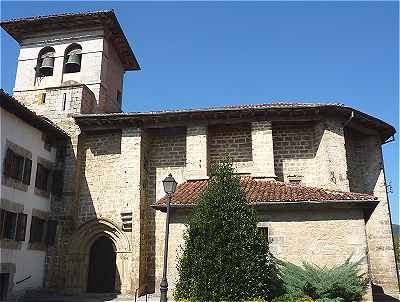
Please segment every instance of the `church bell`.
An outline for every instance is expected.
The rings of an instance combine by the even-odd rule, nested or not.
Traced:
[[[46,56],[42,58],[42,60],[41,65],[39,69],[40,74],[44,76],[48,76],[53,74],[54,64],[54,57],[52,56]]]
[[[78,72],[80,71],[81,63],[81,56],[80,52],[76,51],[72,51],[68,56],[67,60],[65,64],[66,72]]]

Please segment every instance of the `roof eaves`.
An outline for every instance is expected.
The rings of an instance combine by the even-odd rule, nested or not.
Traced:
[[[363,208],[375,208],[380,201],[376,199],[371,200],[359,199],[361,200],[353,199],[345,199],[343,200],[339,199],[337,200],[320,200],[322,201],[315,200],[293,201],[279,201],[257,202],[253,202],[248,204],[253,207],[272,208],[287,208],[289,205],[292,209],[299,206],[302,207],[308,207],[331,206],[336,206],[340,207],[352,205],[355,206],[359,206]],[[193,203],[174,203],[170,204],[170,208],[179,209],[192,208],[196,205]],[[149,205],[154,209],[162,211],[166,209],[166,203],[156,204]]]

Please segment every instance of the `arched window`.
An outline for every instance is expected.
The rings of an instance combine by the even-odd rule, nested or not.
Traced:
[[[79,72],[81,68],[81,57],[82,47],[78,44],[75,43],[68,46],[65,51],[64,58],[64,67],[63,69],[64,73],[72,73]]]
[[[55,52],[54,48],[50,47],[45,47],[40,51],[37,59],[36,74],[37,76],[42,77],[47,76],[51,76],[53,75],[54,65],[54,58]]]

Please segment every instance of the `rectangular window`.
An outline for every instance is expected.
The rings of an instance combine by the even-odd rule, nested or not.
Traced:
[[[36,179],[35,183],[35,187],[43,191],[48,192],[49,181],[50,175],[50,170],[39,163],[37,165]]]
[[[63,95],[63,99],[62,110],[65,111],[66,109],[67,94],[65,92]]]
[[[17,218],[17,213],[6,211],[4,212],[6,212],[4,216],[3,236],[3,238],[12,239],[12,240],[15,239],[16,234]]]
[[[16,234],[16,238],[14,238],[18,241],[25,241],[26,230],[27,218],[27,214],[19,213],[18,214],[17,221]]]
[[[20,155],[16,153],[12,150],[9,147],[6,152],[6,156],[4,161],[3,170],[3,174],[8,177],[12,178],[16,180],[21,181],[25,184],[30,185],[31,170],[32,162],[31,160]]]
[[[24,157],[20,155],[19,155],[12,150],[7,148],[6,155],[4,162],[4,175],[11,178],[21,181],[22,181],[24,165]]]
[[[25,239],[27,215],[22,213],[16,213],[1,209],[0,212],[0,238],[4,238],[14,240],[20,241],[24,241]]]
[[[49,245],[54,245],[56,236],[57,228],[57,221],[53,220],[49,220],[47,223],[46,238],[46,243]]]
[[[32,219],[30,231],[30,242],[33,243],[38,242],[42,242],[43,238],[45,224],[45,220],[34,216],[32,216]]]

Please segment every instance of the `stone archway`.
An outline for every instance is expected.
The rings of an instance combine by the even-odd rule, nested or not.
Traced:
[[[111,241],[115,249],[116,265],[115,288],[115,292],[128,293],[132,292],[131,285],[131,277],[129,273],[129,268],[131,260],[131,249],[128,238],[122,230],[114,223],[107,219],[102,218],[89,221],[84,224],[72,235],[66,260],[66,291],[70,293],[79,293],[86,292],[88,284],[88,278],[90,258],[90,250],[94,243],[100,238],[105,237]]]

